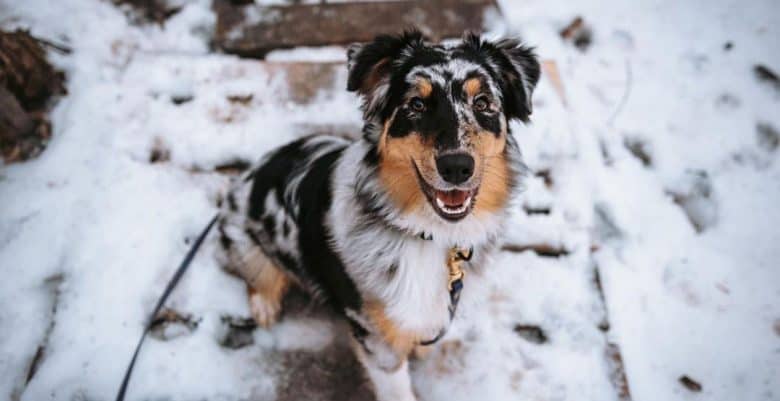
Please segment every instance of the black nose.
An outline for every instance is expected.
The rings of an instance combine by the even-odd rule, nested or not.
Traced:
[[[472,176],[474,169],[474,159],[470,156],[466,154],[451,154],[438,157],[436,160],[436,165],[439,173],[444,180],[453,184],[460,184],[466,181]]]

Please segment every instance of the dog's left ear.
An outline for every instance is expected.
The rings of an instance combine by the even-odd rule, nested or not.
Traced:
[[[421,32],[414,30],[408,30],[399,35],[379,35],[373,41],[363,45],[353,45],[349,47],[347,52],[348,62],[348,71],[347,90],[360,94],[364,101],[364,112],[368,115],[373,115],[384,107],[390,83],[390,77],[396,64],[413,54],[415,50],[424,46],[424,38]]]
[[[499,83],[502,93],[504,111],[508,119],[519,119],[527,123],[532,112],[532,95],[540,77],[540,65],[532,47],[525,46],[515,39],[505,39],[494,42],[483,40],[477,34],[467,33],[464,37],[463,42],[465,47],[472,51],[480,54],[488,59],[488,63],[495,71],[499,78]]]

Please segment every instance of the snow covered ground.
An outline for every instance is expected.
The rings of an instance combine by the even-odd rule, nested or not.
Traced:
[[[413,380],[422,401],[445,400],[780,400],[780,137],[780,89],[757,79],[752,69],[758,64],[780,71],[780,5],[775,1],[501,1],[503,16],[486,22],[491,35],[520,35],[559,70],[560,80],[547,73],[537,90],[532,126],[514,128],[533,175],[518,206],[501,255],[485,276],[466,285],[469,296],[448,336],[428,359],[413,364]],[[51,57],[68,75],[68,92],[52,111],[54,138],[37,160],[0,167],[0,371],[0,400],[112,400],[146,317],[192,240],[216,209],[216,200],[230,178],[214,168],[238,160],[253,160],[268,149],[320,126],[350,129],[361,124],[355,97],[343,91],[343,71],[337,74],[332,88],[305,105],[291,101],[287,81],[255,61],[209,52],[208,39],[215,20],[207,0],[178,0],[185,7],[162,26],[133,24],[111,2],[95,0],[0,0],[0,27],[29,27],[34,35],[69,44],[75,52]],[[245,333],[255,344],[233,350],[222,345],[228,328],[222,316],[248,316],[243,284],[216,266],[213,241],[205,246],[168,305],[193,317],[198,327],[173,326],[146,344],[131,382],[129,398],[136,400],[360,400],[368,396],[358,367],[343,343],[343,327],[320,309],[304,306],[271,329]],[[594,31],[592,45],[584,52],[561,40],[557,32],[580,14]],[[341,48],[272,53],[270,60],[344,60]]]

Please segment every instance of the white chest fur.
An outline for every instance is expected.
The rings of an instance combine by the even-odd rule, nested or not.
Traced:
[[[388,281],[387,286],[379,295],[386,305],[386,315],[402,329],[417,333],[423,337],[434,338],[440,330],[449,324],[449,313],[448,309],[450,300],[448,288],[448,273],[446,260],[449,248],[431,241],[411,240],[403,243],[400,250],[397,269],[391,280]]]

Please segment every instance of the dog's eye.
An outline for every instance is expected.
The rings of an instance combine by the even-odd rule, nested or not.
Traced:
[[[483,97],[481,97],[474,100],[473,107],[476,111],[480,112],[484,112],[488,110],[489,106],[489,103],[487,99]]]
[[[409,105],[413,111],[417,112],[421,112],[425,110],[425,105],[422,99],[418,97],[414,97],[409,101]]]

